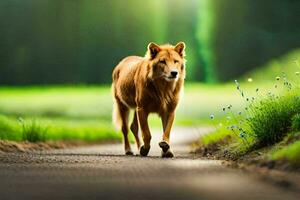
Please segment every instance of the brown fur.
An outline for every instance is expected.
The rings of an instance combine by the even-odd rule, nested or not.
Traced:
[[[185,45],[182,41],[175,46],[169,45],[158,45],[154,43],[150,43],[145,57],[131,56],[124,58],[114,69],[112,79],[113,77],[112,89],[114,101],[114,109],[113,118],[115,123],[122,131],[124,136],[125,148],[126,154],[132,154],[128,138],[128,117],[130,108],[135,110],[133,121],[130,128],[134,135],[141,155],[146,156],[150,149],[151,134],[148,125],[147,118],[150,113],[156,113],[161,117],[164,131],[163,137],[163,141],[159,144],[162,149],[162,157],[174,157],[169,147],[169,137],[175,114],[175,110],[180,98],[180,94],[183,87],[185,75]],[[138,133],[139,128],[141,128],[144,144],[141,148]],[[178,72],[177,76],[174,75]]]

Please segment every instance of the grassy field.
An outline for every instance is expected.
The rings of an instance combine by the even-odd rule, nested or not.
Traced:
[[[37,132],[45,132],[44,136],[38,140],[55,140],[76,139],[91,140],[114,139],[121,139],[121,134],[116,132],[111,122],[112,100],[109,86],[49,86],[47,87],[0,87],[0,115],[2,116],[0,121],[1,139],[18,140],[22,140],[30,137],[23,136]],[[209,123],[209,116],[211,112],[221,113],[221,104],[234,102],[236,98],[236,94],[232,89],[233,85],[216,86],[212,86],[201,84],[187,84],[185,90],[185,94],[178,108],[175,124],[178,126],[197,125]],[[152,127],[161,127],[160,119],[155,115],[151,115],[150,122]],[[24,127],[30,127],[33,123],[34,129],[30,131],[24,131]],[[222,95],[221,99],[218,97]]]
[[[110,122],[111,103],[110,96],[108,87],[24,87],[20,88],[14,87],[4,87],[0,88],[0,112],[2,116],[0,122],[0,138],[4,139],[21,141],[20,140],[38,141],[49,140],[84,140],[88,141],[103,140],[120,140],[122,135],[116,132]]]
[[[0,124],[0,139],[19,140],[29,139],[34,137],[26,137],[26,135],[37,134],[36,132],[42,132],[43,137],[38,138],[37,140],[58,140],[75,139],[88,140],[121,139],[121,134],[115,130],[111,123],[112,100],[109,86],[48,86],[46,87],[0,87],[0,113],[1,117]],[[177,111],[175,125],[179,126],[196,125],[205,124],[209,123],[209,114],[213,112],[222,114],[220,105],[235,102],[238,94],[233,90],[234,84],[222,85],[186,84],[185,93]],[[155,115],[151,115],[150,122],[152,127],[161,127],[160,119]]]

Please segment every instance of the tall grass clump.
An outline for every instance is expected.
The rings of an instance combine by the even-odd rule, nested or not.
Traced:
[[[243,91],[239,82],[235,79],[236,88],[243,100],[243,106],[242,110],[236,113],[233,110],[231,105],[223,107],[223,111],[227,114],[226,122],[227,130],[233,134],[230,134],[243,143],[248,148],[259,148],[265,146],[271,145],[282,140],[285,135],[293,129],[299,130],[300,108],[300,91],[299,84],[297,84],[300,77],[298,72],[295,73],[296,78],[294,82],[289,81],[286,74],[283,72],[280,76],[276,77],[274,87],[267,92],[263,92],[258,88],[251,93],[255,94],[249,95],[244,91]],[[250,77],[247,82],[253,82]],[[217,128],[221,130],[225,128]]]
[[[35,120],[25,121],[21,118],[19,120],[22,126],[22,140],[32,142],[42,142],[46,140],[46,136],[48,129],[48,128],[43,126],[40,124]]]
[[[292,119],[296,114],[300,113],[300,99],[296,92],[294,93],[288,93],[281,96],[274,96],[272,95],[266,98],[261,100],[257,103],[255,103],[249,107],[247,122],[244,127],[248,130],[249,134],[253,134],[252,137],[255,137],[258,146],[263,146],[270,145],[275,143],[281,140],[291,129],[292,123]]]

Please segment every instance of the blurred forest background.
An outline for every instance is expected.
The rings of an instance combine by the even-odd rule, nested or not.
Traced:
[[[299,12],[300,4],[299,0],[192,0],[73,0],[0,0],[0,85],[68,84],[87,84],[110,83],[112,69],[122,58],[128,55],[144,55],[148,43],[152,41],[160,44],[165,43],[170,43],[174,44],[179,41],[184,41],[187,45],[187,58],[188,62],[187,79],[191,81],[213,82],[224,81],[237,77],[255,68],[300,46],[300,16]]]

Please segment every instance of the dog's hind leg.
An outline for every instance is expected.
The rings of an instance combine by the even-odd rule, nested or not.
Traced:
[[[144,143],[144,145],[140,147],[140,155],[143,156],[147,156],[149,152],[150,148],[151,135],[148,124],[148,121],[147,121],[149,113],[144,110],[141,108],[137,108],[137,112],[138,122],[140,126]]]
[[[133,151],[132,153],[128,137],[128,124],[129,108],[120,102],[118,102],[118,106],[122,123],[121,125],[121,129],[124,137],[124,141],[125,153],[127,155],[133,155]]]
[[[135,110],[134,115],[134,117],[130,127],[131,130],[134,135],[136,142],[138,150],[140,149],[140,139],[138,134],[139,130],[138,120],[137,116],[137,112]]]

